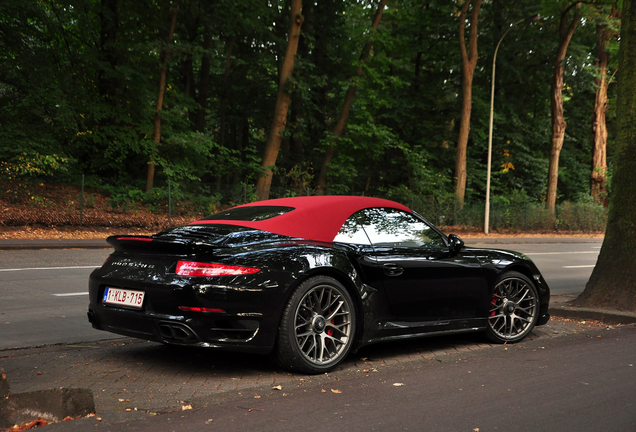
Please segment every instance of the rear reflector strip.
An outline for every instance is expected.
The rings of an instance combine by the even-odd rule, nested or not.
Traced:
[[[225,311],[221,309],[215,308],[192,307],[185,306],[179,306],[179,309],[183,311],[195,312],[214,313],[225,313]]]
[[[183,276],[198,276],[207,277],[243,275],[256,273],[261,270],[257,268],[245,267],[211,263],[205,263],[186,261],[178,261],[175,274]]]
[[[117,237],[116,241],[153,241],[153,239],[152,238],[144,237]]]

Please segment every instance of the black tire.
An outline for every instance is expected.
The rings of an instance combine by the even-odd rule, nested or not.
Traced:
[[[519,341],[526,337],[533,329],[539,317],[539,298],[537,289],[530,279],[518,272],[510,271],[501,275],[497,280],[491,294],[491,298],[486,335],[494,343],[510,343]]]
[[[331,371],[344,360],[351,348],[355,333],[355,307],[351,296],[342,284],[329,276],[315,276],[302,283],[291,296],[283,312],[278,331],[278,338],[272,356],[276,363],[288,370],[310,374],[317,374]]]

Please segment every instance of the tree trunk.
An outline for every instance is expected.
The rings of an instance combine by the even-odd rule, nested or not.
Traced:
[[[228,45],[226,58],[224,72],[223,85],[221,91],[220,121],[219,136],[219,144],[224,147],[225,143],[225,138],[227,127],[227,116],[228,90],[227,92],[230,69],[232,65],[232,55],[234,44],[234,39],[232,39]]]
[[[596,29],[597,39],[596,80],[595,78],[596,90],[593,119],[593,152],[592,169],[590,183],[590,192],[595,201],[602,203],[606,208],[608,203],[607,188],[607,168],[606,149],[608,133],[606,123],[606,113],[608,100],[607,93],[609,82],[607,76],[609,60],[609,54],[607,51],[607,47],[611,38],[615,33],[605,24],[599,24]],[[609,19],[616,17],[616,6],[613,6]]]
[[[307,132],[306,128],[301,128],[307,115],[307,111],[304,103],[302,94],[296,91],[292,96],[290,114],[290,121],[293,129],[289,135],[289,147],[290,152],[289,163],[289,168],[293,167],[301,163],[304,159],[304,136]],[[315,28],[313,24],[315,7],[314,2],[306,2],[303,11],[304,18],[302,35],[299,40],[298,52],[301,58],[308,58],[312,55],[311,51],[310,42],[316,39]]]
[[[626,310],[636,311],[636,267],[635,263],[636,249],[636,124],[634,120],[636,116],[636,5],[635,0],[624,0],[621,15],[621,38],[619,51],[617,117],[618,132],[616,139],[617,148],[614,160],[614,171],[612,181],[612,195],[610,199],[608,221],[605,238],[596,265],[584,291],[575,302],[583,306],[603,306]]]
[[[332,144],[327,149],[321,167],[317,183],[317,195],[324,195],[328,167],[332,160],[335,152],[335,144],[344,131],[357,89],[357,85],[351,84],[347,90],[342,108],[336,124],[332,133],[331,140]],[[359,63],[355,73],[355,77],[360,77],[364,74],[363,66],[370,56],[373,44],[372,38],[369,38],[365,44],[359,59]],[[372,22],[372,35],[376,32],[379,26],[387,0],[380,0]]]
[[[106,63],[108,63],[111,70],[105,72],[102,68],[99,73],[99,94],[107,98],[114,97],[118,84],[112,72],[117,66],[117,56],[115,50],[117,39],[117,30],[119,25],[117,0],[101,0],[100,13],[99,12],[100,22],[100,51]]]
[[[203,54],[201,62],[198,98],[198,106],[196,116],[196,130],[202,133],[205,129],[209,82],[210,80],[211,56],[209,51],[211,46],[212,36],[211,32],[207,26],[204,31],[203,48]]]
[[[474,0],[470,20],[470,28],[468,44],[468,50],[466,46],[465,36],[466,18],[471,0],[465,0],[461,10],[459,32],[460,48],[462,60],[462,106],[461,110],[459,132],[456,155],[455,175],[456,179],[455,192],[456,201],[461,209],[464,204],[464,200],[467,178],[466,159],[472,107],[472,84],[478,57],[477,41],[478,33],[478,17],[482,0]]]
[[[286,50],[284,59],[280,74],[277,99],[272,123],[262,162],[262,166],[264,170],[263,174],[259,178],[256,185],[256,193],[259,200],[265,200],[269,198],[272,176],[272,168],[275,164],[279,151],[282,138],[281,134],[284,130],[286,125],[287,115],[291,94],[288,82],[292,75],[300,34],[301,26],[303,21],[302,12],[302,0],[291,0],[290,23],[290,28]]]
[[[580,18],[580,2],[575,2],[562,12],[561,16],[559,30],[559,43],[553,71],[553,76],[551,88],[551,112],[552,128],[551,149],[549,161],[548,182],[546,202],[546,207],[553,215],[555,212],[556,198],[557,192],[559,159],[564,140],[566,125],[563,110],[563,98],[562,94],[563,88],[564,62],[568,47]],[[567,24],[567,15],[573,6],[575,9],[571,22]]]
[[[171,47],[176,25],[176,21],[179,4],[179,0],[175,0],[171,12],[171,23],[167,40],[167,45],[161,54],[161,69],[158,96],[156,106],[156,111],[154,120],[153,143],[153,147],[151,150],[150,160],[148,164],[148,168],[146,190],[147,193],[153,188],[155,168],[155,155],[161,136],[161,110],[162,110],[168,64],[171,53]]]

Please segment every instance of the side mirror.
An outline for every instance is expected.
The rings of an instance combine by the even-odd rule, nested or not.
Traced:
[[[464,246],[464,242],[460,237],[455,234],[451,234],[448,236],[449,244],[449,252],[453,254],[455,254],[459,252]]]

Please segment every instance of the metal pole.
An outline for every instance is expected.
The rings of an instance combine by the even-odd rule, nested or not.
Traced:
[[[169,213],[169,228],[172,228],[171,213],[171,184],[169,179],[168,181],[168,195]]]
[[[83,225],[83,214],[85,199],[84,189],[85,181],[85,175],[83,174],[82,173],[81,190],[80,213],[80,227],[84,226]]]
[[[495,77],[496,59],[499,48],[504,38],[512,28],[521,23],[536,20],[540,17],[536,14],[519,21],[511,25],[501,37],[496,47],[493,59],[491,86],[490,111],[489,125],[488,144],[487,172],[486,191],[485,215],[484,224],[484,232],[487,236],[489,233],[490,205],[490,189],[491,173],[492,151],[493,120],[494,116],[494,103],[495,81]]]

